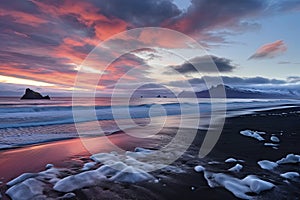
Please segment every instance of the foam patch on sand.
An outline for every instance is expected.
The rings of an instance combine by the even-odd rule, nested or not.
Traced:
[[[68,199],[72,199],[76,197],[76,194],[72,193],[67,193],[61,197],[57,198],[60,199],[64,199],[62,200]]]
[[[207,180],[208,184],[211,188],[219,187],[223,187],[229,191],[235,196],[242,199],[251,199],[254,197],[247,194],[252,193],[258,194],[264,191],[272,189],[272,188],[276,186],[269,182],[260,179],[253,175],[248,176],[243,179],[239,179],[222,173],[218,173],[206,172],[205,170],[204,175],[205,179]]]
[[[112,152],[110,153],[100,153],[92,155],[90,158],[96,162],[102,163],[105,164],[109,164],[111,162],[115,162],[120,160],[118,154],[116,152]]]
[[[279,143],[280,141],[280,139],[276,136],[271,136],[270,139],[273,143],[274,142]]]
[[[280,144],[268,143],[264,143],[264,146],[271,147],[278,147],[279,145]]]
[[[241,171],[243,167],[241,164],[236,164],[236,165],[229,169],[227,170],[231,172],[236,172],[236,173]]]
[[[208,164],[210,165],[214,165],[223,164],[221,162],[217,161],[209,161]]]
[[[293,180],[299,177],[300,176],[298,172],[287,172],[279,175],[282,177],[290,180]]]
[[[53,184],[59,180],[58,177],[61,173],[59,169],[53,168],[51,168],[44,171],[37,173],[25,173],[7,183],[7,186],[11,187],[6,191],[6,193],[11,199],[15,200],[24,199],[22,200],[41,199],[46,199],[46,196],[42,195],[46,185],[44,182],[54,183]]]
[[[263,141],[265,140],[261,135],[267,134],[265,132],[261,132],[249,130],[242,130],[244,131],[240,131],[241,136],[242,135],[256,139],[259,141]]]
[[[8,182],[6,185],[10,187],[11,186],[15,185],[24,181],[27,179],[32,178],[37,176],[39,174],[33,173],[25,173],[16,178]]]
[[[96,167],[94,166],[98,163],[94,162],[88,162],[87,164],[86,162],[81,170],[84,171],[86,171],[92,169],[94,167]]]
[[[237,162],[237,159],[233,158],[229,158],[225,160],[225,163],[232,163]]]
[[[26,180],[30,178],[33,178],[38,179],[43,181],[45,180],[49,180],[54,179],[58,177],[61,171],[55,168],[51,168],[44,171],[37,173],[25,173],[12,180],[5,184],[10,187],[25,181]]]
[[[287,156],[275,162],[267,160],[258,161],[257,163],[262,169],[271,170],[272,170],[280,165],[285,164],[295,164],[300,163],[300,155],[290,154],[287,155]],[[281,176],[288,179],[289,175],[294,176],[292,175],[296,175],[297,172],[291,172],[290,175],[288,171],[287,173],[283,174],[281,174]]]
[[[46,164],[45,168],[48,169],[53,168],[55,166],[53,164],[49,163],[50,164]]]
[[[281,159],[276,162],[278,164],[293,164],[300,163],[300,155],[290,154],[289,153],[286,157]]]
[[[257,162],[259,166],[263,169],[268,170],[272,170],[277,167],[278,167],[278,164],[274,162],[267,160],[263,160],[258,162]]]
[[[89,162],[85,164],[81,170],[82,172],[64,177],[59,169],[55,168],[50,164],[46,165],[47,170],[37,173],[25,173],[7,183],[10,188],[7,190],[7,194],[13,199],[20,199],[23,195],[23,199],[42,198],[43,192],[45,188],[45,183],[53,184],[53,188],[55,191],[67,193],[81,188],[90,187],[97,185],[103,181],[124,182],[129,183],[133,183],[145,181],[156,180],[154,176],[144,170],[144,169],[151,170],[156,168],[159,163],[146,163],[136,159],[141,158],[145,158],[154,151],[141,148],[136,148],[134,152],[128,152],[124,155],[121,155],[115,152],[107,153],[101,153],[90,156],[94,162]],[[176,173],[180,173],[183,171],[175,166],[168,166],[161,170]],[[96,167],[98,162],[101,166],[96,169],[90,170]]]
[[[44,199],[47,197],[43,195],[44,186],[45,184],[44,183],[33,178],[29,178],[25,180],[24,181],[13,186],[6,191],[6,194],[11,197],[10,198],[14,200],[18,200],[22,199],[23,200],[40,199]]]
[[[120,182],[133,183],[145,181],[152,180],[155,178],[150,174],[142,170],[135,168],[131,166],[128,166],[121,171],[117,173],[109,179],[116,182]]]
[[[194,167],[194,170],[197,172],[202,172],[206,169],[202,166],[200,165],[198,165]]]
[[[91,170],[93,171],[88,171],[66,177],[60,180],[54,185],[53,189],[60,192],[69,192],[86,187],[89,187],[97,185],[99,182],[100,181],[106,178],[105,176],[100,173],[96,170]]]
[[[117,152],[105,153],[101,153],[95,154],[90,157],[92,160],[101,164],[109,166],[113,168],[113,164],[119,162],[123,163],[126,166],[130,166],[136,169],[141,170],[146,172],[155,171],[156,169],[160,169],[163,171],[171,172],[176,173],[182,173],[186,172],[180,168],[182,167],[178,166],[166,165],[162,164],[164,160],[161,159],[168,159],[173,157],[176,153],[175,151],[167,152],[157,152],[155,151],[138,147],[132,152],[133,151],[128,151],[124,154],[126,155],[115,153]]]
[[[242,199],[252,199],[256,197],[254,194],[258,195],[264,191],[270,190],[276,186],[273,183],[263,180],[254,175],[249,175],[241,179],[228,174],[222,173],[213,172],[209,171],[201,165],[198,165],[193,168],[197,172],[203,172],[205,178],[209,187],[213,188],[220,187],[224,188],[230,192],[236,197]],[[231,157],[227,159],[226,158],[225,163],[234,163],[236,164],[227,171],[237,173],[243,169],[243,165],[236,162],[244,162],[243,160],[239,160]],[[270,167],[270,163],[273,163],[274,165],[278,165],[277,163],[269,161],[261,161],[260,164]]]
[[[257,162],[258,165],[263,169],[268,170],[272,170],[279,166],[279,165],[286,164],[295,164],[300,163],[300,155],[290,154],[287,155],[287,156],[275,162],[267,160],[262,160]],[[298,173],[296,172],[289,172],[279,175],[284,178],[289,179],[290,176],[294,178],[293,176],[297,176]]]
[[[229,158],[225,160],[225,163],[231,163],[242,162],[242,163],[246,161],[238,159],[233,158]]]
[[[86,187],[90,187],[99,184],[102,180],[118,182],[135,183],[144,181],[155,180],[155,178],[149,173],[145,171],[145,169],[149,171],[155,169],[155,166],[151,164],[137,160],[139,158],[145,158],[149,154],[154,151],[146,149],[140,148],[136,148],[134,152],[128,152],[127,151],[125,155],[121,155],[116,152],[106,153],[101,153],[95,154],[90,157],[94,162],[90,162],[85,164],[82,170],[88,170],[95,166],[97,162],[98,163],[102,164],[98,169],[82,172],[78,174],[69,176],[62,179],[55,184],[53,188],[57,191],[62,192],[69,192]]]

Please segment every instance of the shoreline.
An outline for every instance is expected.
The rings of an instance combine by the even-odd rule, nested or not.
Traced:
[[[19,145],[6,148],[1,148],[0,151],[0,155],[11,151],[20,150],[22,151],[28,149],[37,148],[45,146],[47,148],[46,146],[50,145],[54,145],[58,144],[59,145],[65,141],[68,141],[81,140],[82,137],[78,136],[70,136],[72,137],[59,138],[55,139],[51,139],[39,142],[35,142],[26,144],[21,144]],[[279,112],[300,107],[300,106],[296,104],[294,105],[284,105],[283,108],[278,107],[266,108],[262,110],[253,110],[249,111],[250,113],[238,115],[234,115],[228,116],[226,117],[226,121],[237,118],[251,116],[256,114],[254,113],[266,113],[279,111]],[[103,137],[109,137],[115,135],[123,134],[123,131],[119,130],[111,133],[107,135],[97,136],[87,136],[83,138],[88,138],[95,139]],[[203,127],[197,130],[206,132],[207,128],[203,129]],[[0,181],[1,179],[1,169],[0,171]],[[1,155],[0,157],[0,165],[1,163]]]
[[[257,164],[258,160],[268,159],[266,160],[276,161],[290,153],[300,153],[300,148],[297,143],[300,139],[300,125],[296,123],[300,118],[300,107],[276,109],[265,111],[258,111],[254,113],[245,115],[227,118],[224,129],[218,142],[213,150],[203,159],[190,159],[188,155],[197,155],[197,149],[201,145],[205,131],[200,129],[198,134],[189,150],[187,151],[187,155],[174,162],[174,166],[180,166],[186,173],[160,172],[153,172],[154,175],[161,178],[160,183],[156,184],[146,182],[129,185],[117,184],[115,189],[109,187],[109,194],[130,198],[136,195],[142,199],[158,199],[162,198],[167,199],[176,197],[179,198],[187,197],[191,199],[196,199],[200,197],[210,197],[208,199],[217,199],[221,196],[228,199],[236,198],[229,192],[222,188],[210,188],[201,173],[196,173],[193,169],[196,165],[200,164],[211,171],[226,173],[228,168],[232,167],[232,164],[224,163],[224,160],[230,157],[243,160],[244,169],[233,176],[242,177],[254,173],[255,175],[260,176],[276,185],[276,188],[268,192],[262,193],[262,199],[269,198],[288,198],[300,196],[300,192],[295,189],[300,186],[300,179],[292,182],[293,187],[284,183],[282,179],[278,177],[277,173],[282,173],[288,170],[299,171],[299,164],[281,166],[278,170],[273,172],[260,169]],[[63,167],[80,169],[84,163],[90,160],[85,148],[81,145],[67,155],[63,155],[52,152],[54,155],[52,164],[57,167]],[[78,139],[59,141],[41,145],[34,145],[31,147],[26,147],[28,155],[31,160],[34,160],[31,153],[35,152],[44,153],[52,149],[56,152],[60,152],[60,148],[67,152],[65,147],[79,145],[80,140]],[[270,137],[274,134],[280,138],[278,150],[271,147],[264,146],[264,142],[256,141],[255,139],[242,136],[239,132],[247,129],[266,132],[266,142],[268,142]],[[129,140],[122,134],[113,134],[108,136],[119,145],[123,145],[124,149],[131,150],[138,146],[146,148],[155,149],[155,145],[151,145],[142,140]],[[85,199],[97,194],[108,198],[107,194],[103,192],[103,185],[88,189],[75,191],[77,199]],[[9,177],[15,177],[25,172],[37,172],[45,169],[45,164],[50,163],[48,160],[33,163],[40,166],[35,168],[31,165],[27,169],[23,168]],[[0,172],[8,177],[9,168],[3,168],[3,158],[7,158],[1,150],[0,155]],[[19,155],[24,157],[24,148],[19,148],[7,151],[20,151]],[[174,130],[170,129],[161,133],[165,135],[171,135]],[[101,152],[105,151],[105,146],[101,146]],[[25,163],[25,157],[21,163]],[[2,186],[2,192],[6,188]],[[116,190],[120,189],[120,195]],[[152,142],[157,143],[159,139]],[[11,160],[13,165],[15,161]],[[124,187],[130,189],[124,190]],[[47,159],[45,155],[43,159]]]
[[[8,147],[6,147],[0,148],[0,152],[4,151],[17,149],[22,148],[23,148],[34,146],[43,145],[50,143],[62,141],[66,140],[70,140],[80,138],[78,137],[80,136],[76,137],[72,136],[74,137],[66,137],[62,138],[52,139],[36,142],[22,144],[16,145],[12,145]]]
[[[300,106],[299,104],[284,104],[280,106],[262,107],[261,106],[257,107],[249,108],[245,110],[244,109],[240,110],[241,109],[234,110],[230,110],[231,113],[226,113],[226,119],[233,118],[246,115],[250,115],[256,112],[268,112],[279,109],[281,110],[283,109],[296,108]],[[73,133],[69,135],[71,136],[67,136],[55,138],[51,138],[44,140],[36,141],[27,143],[13,144],[15,145],[5,144],[1,144],[6,147],[0,147],[0,152],[8,150],[12,150],[14,149],[30,147],[30,146],[43,145],[49,143],[62,141],[66,140],[77,139],[81,137],[77,133]],[[114,130],[114,131],[104,135],[103,136],[109,136],[110,135],[117,134],[123,130]],[[102,136],[96,135],[97,136],[90,135],[85,136],[88,137],[102,137]],[[205,124],[198,128],[201,129],[206,129]],[[108,122],[112,120],[104,120],[100,122],[103,122],[108,121]],[[141,118],[141,120],[147,119],[149,118]],[[74,124],[66,124],[69,125],[75,126]],[[56,126],[57,124],[53,125],[48,125],[51,126]],[[89,123],[87,122],[81,122],[84,123]],[[170,117],[175,117],[171,115]]]
[[[74,157],[87,156],[91,155],[82,142],[83,139],[90,143],[105,141],[105,140],[104,136],[100,136],[96,137],[88,137],[80,138],[80,137],[71,139],[61,140],[37,144],[0,151],[0,181],[7,181],[17,176],[21,173],[23,173],[31,171],[36,172],[40,170],[44,169],[45,165],[49,163],[54,164],[61,167],[65,166],[64,161],[68,162],[68,161]],[[141,138],[135,138],[128,136],[121,131],[117,131],[113,134],[107,135],[106,137],[115,144],[120,146],[127,150],[131,150],[140,145],[149,146],[147,147],[152,148],[156,145],[154,141],[153,144],[145,144],[148,142]],[[109,144],[102,144],[101,146],[90,149],[95,152],[100,151],[109,151],[111,147]],[[35,162],[26,164],[27,159],[31,159],[34,160],[34,157],[38,157],[43,160],[37,160],[40,162]],[[14,165],[18,166],[18,171],[11,171]],[[157,140],[157,138],[153,138],[153,140]]]

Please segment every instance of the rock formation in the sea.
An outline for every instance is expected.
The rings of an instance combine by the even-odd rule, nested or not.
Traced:
[[[47,94],[47,96],[43,96],[39,93],[32,90],[28,88],[27,88],[24,95],[20,98],[23,99],[45,99],[50,100],[50,98]]]

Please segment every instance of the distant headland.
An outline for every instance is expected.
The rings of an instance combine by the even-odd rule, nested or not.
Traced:
[[[21,97],[21,100],[30,99],[43,99],[50,100],[50,98],[47,94],[47,96],[43,96],[39,93],[32,90],[28,88],[25,90],[25,94]]]

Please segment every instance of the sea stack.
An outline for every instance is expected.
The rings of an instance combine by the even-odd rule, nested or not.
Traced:
[[[32,90],[28,88],[27,88],[24,95],[20,98],[23,99],[45,99],[50,100],[50,98],[47,94],[47,96],[43,96],[39,93]]]

